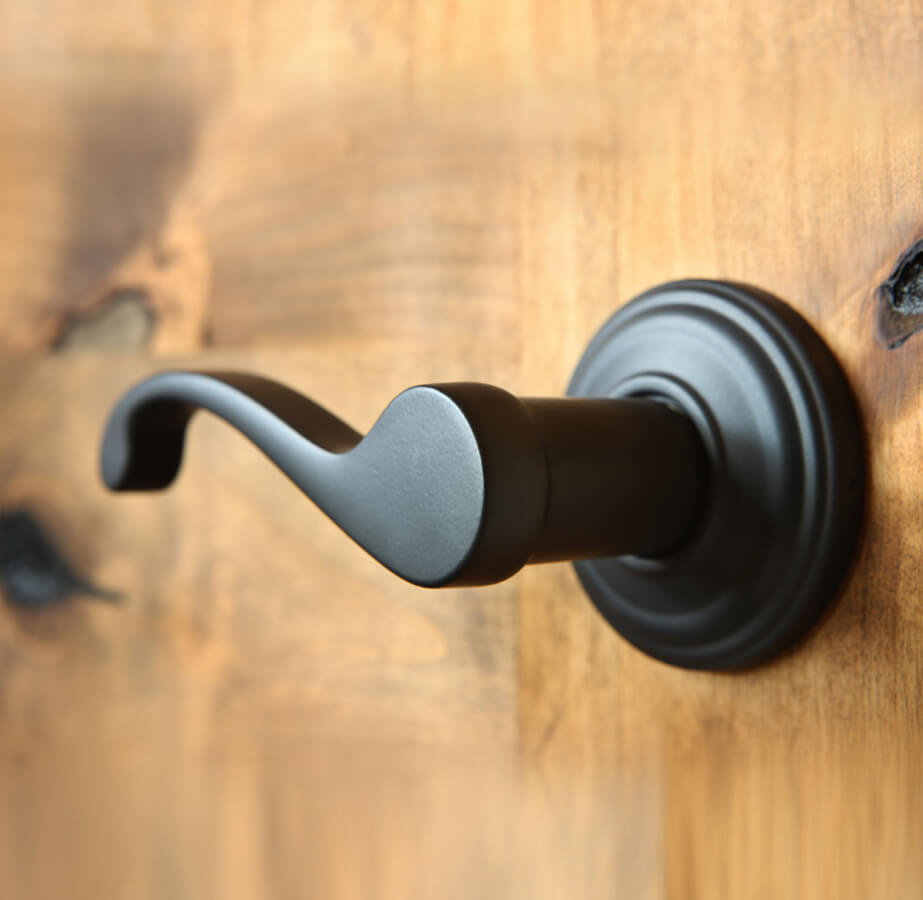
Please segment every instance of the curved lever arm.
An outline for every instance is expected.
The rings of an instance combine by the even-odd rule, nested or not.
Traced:
[[[424,586],[487,584],[505,579],[527,563],[666,551],[679,542],[691,529],[705,484],[705,455],[695,428],[684,416],[662,404],[642,399],[521,399],[488,384],[464,383],[413,387],[395,397],[365,437],[308,398],[268,379],[242,373],[173,371],[156,374],[132,388],[112,411],[102,443],[102,478],[113,491],[152,490],[167,488],[179,471],[187,422],[198,408],[209,410],[245,434],[314,502],[369,553],[401,577]]]

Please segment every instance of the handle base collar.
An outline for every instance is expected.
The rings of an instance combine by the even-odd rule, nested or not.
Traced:
[[[674,665],[704,670],[751,666],[789,647],[811,628],[834,597],[846,573],[860,531],[864,501],[864,450],[855,402],[842,371],[820,337],[796,311],[759,289],[723,282],[687,281],[658,286],[620,309],[599,331],[578,365],[567,393],[576,397],[653,397],[679,407],[696,425],[708,452],[711,476],[698,530],[675,554],[656,559],[627,556],[576,562],[577,575],[600,612],[617,631],[646,653]]]

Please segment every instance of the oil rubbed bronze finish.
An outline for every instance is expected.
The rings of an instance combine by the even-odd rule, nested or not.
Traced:
[[[821,339],[797,313],[760,290],[717,282],[689,281],[656,288],[619,310],[590,344],[563,399],[518,398],[492,385],[464,383],[412,387],[396,397],[364,437],[313,401],[271,380],[243,373],[167,371],[147,379],[128,391],[111,414],[102,444],[102,478],[116,491],[165,489],[178,473],[187,423],[196,409],[210,410],[246,435],[317,505],[375,558],[404,579],[428,587],[487,584],[508,578],[526,564],[575,559],[578,576],[599,610],[619,632],[647,653],[677,665],[715,669],[753,664],[787,647],[812,625],[836,592],[856,544],[863,504],[863,454],[856,410],[845,378]]]

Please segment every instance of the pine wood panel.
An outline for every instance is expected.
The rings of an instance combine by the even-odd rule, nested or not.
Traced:
[[[889,352],[876,337],[876,288],[921,233],[920,171],[923,142],[923,12],[918,3],[615,3],[203,2],[80,5],[48,1],[0,6],[0,343],[1,507],[29,509],[91,582],[123,592],[123,604],[68,600],[36,613],[0,606],[0,881],[17,897],[118,893],[122,897],[377,896],[917,896],[921,877],[921,634],[920,336]],[[614,309],[648,286],[685,275],[746,280],[779,294],[815,324],[844,363],[863,409],[870,455],[869,517],[859,557],[838,605],[798,650],[761,669],[729,675],[681,672],[644,658],[607,630],[565,566],[537,567],[492,590],[427,593],[395,581],[343,538],[250,448],[213,421],[196,422],[181,483],[165,496],[110,498],[95,481],[95,446],[107,407],[129,381],[164,364],[236,365],[272,374],[310,393],[362,428],[402,386],[429,380],[482,379],[528,394],[560,394],[588,338]]]

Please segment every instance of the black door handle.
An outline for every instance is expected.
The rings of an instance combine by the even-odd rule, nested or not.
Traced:
[[[102,444],[102,478],[111,490],[156,490],[170,485],[179,470],[187,422],[197,409],[209,410],[245,434],[317,505],[375,558],[401,577],[423,586],[488,584],[507,578],[527,563],[576,559],[583,584],[609,621],[644,650],[678,664],[710,668],[752,662],[784,647],[807,629],[836,590],[852,552],[862,511],[862,451],[855,409],[845,380],[828,350],[798,314],[759,291],[712,282],[686,282],[658,288],[625,307],[601,331],[580,364],[567,399],[518,398],[494,386],[472,383],[418,386],[399,393],[364,437],[312,400],[271,380],[243,373],[171,371],[151,376],[126,393],[111,414]],[[795,580],[778,572],[780,563],[795,573]]]
[[[674,546],[690,528],[705,482],[706,455],[694,426],[685,416],[659,402],[637,399],[519,399],[491,385],[466,383],[414,387],[394,398],[365,438],[309,398],[270,380],[246,374],[173,371],[155,375],[128,391],[112,414],[103,441],[102,472],[105,483],[113,490],[151,490],[169,486],[179,469],[186,424],[197,408],[208,409],[244,433],[316,504],[374,557],[404,579],[425,586],[488,584],[508,578],[528,562],[577,559],[633,553],[654,554]]]

